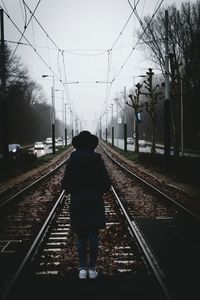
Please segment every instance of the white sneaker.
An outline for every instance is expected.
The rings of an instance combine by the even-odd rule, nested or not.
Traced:
[[[96,270],[92,269],[90,269],[89,272],[89,277],[90,279],[94,279],[98,277],[98,272]]]
[[[82,279],[86,279],[87,277],[87,270],[83,269],[82,268],[79,272],[79,278]]]

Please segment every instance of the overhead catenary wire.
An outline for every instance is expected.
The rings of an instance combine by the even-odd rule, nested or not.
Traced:
[[[62,50],[60,48],[55,42],[49,35],[47,32],[38,20],[27,4],[25,1],[25,5],[27,9],[28,9],[30,13],[33,17],[39,26],[47,36],[57,49],[61,52]]]
[[[64,90],[66,97],[67,97],[70,110],[73,108],[71,107],[72,105],[70,98],[68,86],[67,84],[63,84],[62,82]],[[62,52],[62,59],[64,71],[64,75],[65,83],[67,83],[67,78],[65,64],[64,53],[62,50],[61,54]]]
[[[32,12],[28,5],[27,4],[26,2],[25,5],[26,7],[32,15],[35,20],[44,33],[45,33],[47,37],[53,44],[56,48],[58,52],[58,56],[59,58],[59,53],[62,53],[62,59],[64,71],[65,81],[67,82],[66,70],[65,65],[63,53],[64,52],[50,36],[44,28],[39,21]],[[61,78],[59,78],[59,80],[62,84],[67,98],[69,103],[70,109],[71,107],[71,103],[69,95],[69,90],[67,86],[67,89],[64,83],[63,85],[63,82]],[[51,70],[53,69],[50,66]],[[57,78],[59,77],[57,76],[56,76]],[[48,49],[49,51],[49,48]],[[55,76],[55,73],[54,74]],[[60,75],[61,77],[61,74]]]
[[[133,52],[136,48],[146,31],[148,27],[152,21],[156,14],[162,4],[164,0],[161,0],[159,5],[156,10],[153,14],[147,25],[143,28],[143,31],[137,41],[132,49],[125,60],[123,64],[120,68],[117,74],[113,80],[113,82],[114,82],[121,72],[121,71],[124,67],[129,59]]]
[[[26,16],[27,18],[26,11],[25,7],[23,12],[22,3],[21,2],[23,1],[19,0],[18,0],[20,5],[21,12],[24,22],[24,26],[26,26],[27,19]]]
[[[155,48],[156,47],[160,54],[160,56],[163,60],[163,64],[164,63],[164,59],[162,53],[158,44],[155,37],[153,32],[150,26],[150,23],[148,24],[149,30],[151,33],[153,40]],[[129,0],[127,0],[132,9],[140,24],[143,30],[144,30],[144,28],[146,32],[145,26],[137,11],[137,9],[133,8],[133,7]],[[159,1],[160,0],[158,0],[156,6],[158,5]],[[163,2],[165,0],[161,1]]]
[[[27,24],[24,25],[24,29],[22,33],[21,31],[21,36],[19,40],[19,42],[22,42],[21,41],[24,36],[26,30],[28,26],[32,19],[32,18],[34,15],[41,1],[42,0],[39,0],[33,12],[32,12],[30,17],[27,23]],[[14,56],[18,48],[19,44],[19,43],[18,43],[15,49],[12,54],[11,59],[10,57],[10,61],[12,61],[12,59]],[[22,2],[25,4],[25,1]]]
[[[53,69],[45,60],[39,53],[35,47],[31,44],[24,34],[26,32],[22,32],[16,24],[12,19],[8,13],[4,11],[5,13],[8,18],[14,26],[21,34],[27,43],[27,44],[21,42],[21,38],[17,43],[17,45],[21,45],[20,44],[31,46],[31,47],[39,57],[42,61],[63,86],[65,93],[67,97],[69,104],[71,110],[72,108],[72,103],[70,100],[68,86],[66,89],[66,85],[64,85],[62,80],[61,79],[56,73]],[[49,35],[44,28],[37,19],[34,14],[36,8],[33,13],[25,2],[24,3],[26,7],[29,11],[31,15],[37,22],[40,27],[45,33],[47,37],[54,45],[57,49],[57,51],[62,53],[63,56],[63,49],[62,51]],[[63,58],[64,71],[65,77],[65,81],[67,82],[66,72],[64,60]],[[29,18],[29,21],[27,25],[29,24],[30,20]],[[39,3],[41,0],[37,3],[39,4]],[[0,8],[1,6],[3,10],[3,8],[1,5]],[[67,89],[67,93],[66,91]]]
[[[8,10],[3,0],[1,0],[2,4],[5,9],[5,10],[8,14]]]
[[[44,59],[38,52],[36,48],[33,47],[33,46],[25,36],[24,34],[23,37],[27,42],[28,44],[34,51],[46,66],[54,75],[59,81],[59,82],[63,83],[62,82],[55,72],[54,71],[48,64]],[[5,11],[1,5],[0,4],[0,8],[4,10],[4,12],[8,18],[17,30],[22,34],[22,32],[16,24],[11,18],[9,14]]]
[[[130,20],[134,12],[135,11],[132,11],[127,20],[125,23],[125,24],[119,34],[115,41],[110,49],[112,51],[116,44],[120,38],[122,34]],[[136,8],[138,4],[140,1],[141,0],[138,0],[137,3],[136,3],[134,8]]]
[[[124,67],[132,55],[132,54],[136,48],[146,31],[148,27],[152,21],[158,11],[164,0],[161,0],[160,3],[157,8],[152,15],[151,18],[148,23],[143,29],[143,31],[135,44],[126,58],[124,62],[121,66],[118,72],[115,76],[112,81],[114,82],[112,83],[114,83]],[[131,4],[131,6],[133,10],[134,11],[135,11],[136,5],[135,5],[134,9],[132,6]],[[109,93],[110,94],[111,92],[111,88]],[[129,3],[129,0],[128,1]],[[138,2],[137,3],[138,5]]]
[[[98,49],[84,49],[74,50],[62,49],[61,52],[64,51],[62,52],[68,53],[73,55],[84,56],[94,56],[103,55],[103,54],[107,53],[108,49],[103,49],[105,50],[98,51]],[[10,43],[17,44],[25,46],[31,46],[28,43],[15,41],[11,40],[5,40],[5,42]],[[40,48],[52,50],[58,51],[58,50],[52,47],[48,46],[40,45],[36,44],[35,46],[36,48]],[[125,45],[122,47],[116,47],[111,51],[117,50],[123,48],[128,48],[133,47],[130,45]],[[88,53],[84,54],[79,52],[97,52],[93,54],[92,53]],[[48,40],[48,37],[47,38]]]

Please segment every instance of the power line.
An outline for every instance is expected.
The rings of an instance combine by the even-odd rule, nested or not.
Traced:
[[[129,0],[127,0],[132,9],[140,24],[142,28],[142,29],[146,31],[147,28],[145,28],[144,24],[137,11],[137,9],[133,8],[132,5]],[[157,49],[159,52],[162,58],[162,53],[161,53],[159,45],[158,45],[153,32],[152,31],[150,26],[150,22],[148,25],[150,33],[151,33],[153,40],[155,44],[154,44],[157,48]],[[163,2],[165,0],[161,1],[161,2],[158,7],[155,11],[157,11]],[[159,1],[159,0],[157,2],[158,5]]]
[[[139,43],[139,42],[142,38],[150,24],[155,16],[157,12],[162,4],[164,0],[161,0],[161,1],[155,12],[153,14],[151,18],[145,27],[144,29],[143,27],[143,31],[140,36],[135,45],[130,52],[124,62],[117,74],[113,80],[114,82],[116,78],[117,76],[118,78],[118,74],[119,75],[121,71],[124,67],[129,59],[133,52],[136,48]]]
[[[58,80],[62,83],[62,82],[55,72],[53,70],[43,58],[33,46],[25,36],[24,34],[23,37],[27,42],[29,46],[33,49],[38,56],[47,67],[55,76]],[[11,18],[8,14],[3,8],[0,4],[0,8],[4,10],[4,12],[8,18],[17,30],[22,34],[22,32]]]
[[[39,0],[34,10],[29,19],[28,23],[24,25],[24,29],[22,33],[21,34],[21,38],[20,36],[19,42],[21,42],[21,41],[24,36],[24,34],[31,20],[34,15],[34,14],[36,11],[41,1],[42,0]],[[11,57],[10,60],[11,61],[13,57],[16,52],[18,47],[19,47],[19,43],[18,43],[14,51],[13,52]],[[25,4],[26,4],[24,0],[23,2]]]
[[[33,14],[31,10],[25,1],[25,5],[29,11],[32,15],[35,20],[39,26],[44,32],[54,45],[60,52],[61,50],[58,46],[49,35],[47,32],[35,16],[34,13]]]
[[[27,22],[26,15],[26,10],[24,7],[24,13],[23,10],[21,0],[18,0],[20,5],[21,12],[24,22],[25,25],[24,26],[26,25],[26,20]]]
[[[140,0],[138,0],[136,4],[135,4],[132,12],[129,16],[124,25],[121,31],[117,37],[110,50],[108,50],[110,55],[111,50],[112,52],[113,50],[113,49],[122,35],[133,14],[135,9],[136,9],[137,5],[139,4]],[[108,88],[108,84],[107,86],[106,93],[105,102],[104,102],[106,107],[107,104],[108,106],[108,102],[110,95],[112,87],[112,83],[109,87],[109,91]],[[113,79],[112,82],[113,83],[115,79]],[[132,50],[131,52],[130,56],[132,54]],[[120,48],[122,48],[121,46]]]
[[[65,66],[64,57],[63,53],[64,51],[60,49],[60,48],[49,35],[47,32],[35,16],[36,15],[33,15],[31,10],[27,4],[26,2],[25,4],[26,6],[29,11],[33,16],[33,17],[36,21],[39,26],[43,31],[46,35],[47,37],[53,44],[57,49],[58,51],[58,56],[61,51],[62,55],[62,59],[63,65],[64,70],[65,82],[67,82],[66,70]],[[69,95],[69,90],[67,86],[67,89],[60,78],[59,80],[62,84],[64,88],[65,93],[69,103],[70,109],[71,107],[71,103]]]
[[[102,55],[106,53],[107,53],[108,49],[103,49],[97,53],[93,54],[89,53],[86,54],[74,52],[77,51],[88,52],[95,51],[96,53],[97,49],[86,49],[72,50],[64,49],[60,51],[62,51],[73,55],[84,56],[95,56]],[[24,42],[20,42],[8,40],[5,40],[5,42],[16,44],[19,44],[25,46],[29,46],[29,44]],[[36,48],[40,48],[54,50],[58,50],[52,47],[40,45],[35,45]],[[133,47],[130,45],[126,45],[122,47],[115,47],[115,49],[112,49],[112,51],[123,48],[128,48]]]
[[[131,56],[133,52],[136,48],[146,31],[148,27],[152,21],[156,14],[162,4],[164,0],[161,0],[160,4],[159,5],[153,14],[151,18],[146,26],[146,27],[143,28],[143,32],[141,34],[139,38],[135,44],[135,45],[130,52],[122,65],[118,72],[115,76],[116,77],[112,80],[114,84],[114,82],[119,75],[122,70]],[[132,9],[133,8],[134,9],[136,6],[136,4],[134,8],[132,6],[131,4]],[[111,91],[111,90],[110,88],[109,95]],[[138,2],[137,3],[138,5]]]
[[[85,56],[96,56],[104,54],[108,51],[107,50],[103,50],[100,52],[93,54],[89,54],[77,53],[73,51],[67,50],[63,50],[63,51],[74,55]],[[80,51],[88,51],[89,53],[90,50],[79,50]],[[90,51],[95,51],[97,50],[92,50]]]
[[[110,50],[112,50],[118,41],[126,27],[130,20],[134,12],[133,10],[132,12],[125,23],[125,24],[122,29],[114,43]],[[136,4],[135,5],[134,10],[136,8],[140,0],[138,0]]]
[[[3,7],[4,6],[6,12],[8,12],[8,10],[3,0],[1,0],[2,2]]]

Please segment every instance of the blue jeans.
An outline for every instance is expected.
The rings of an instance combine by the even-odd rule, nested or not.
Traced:
[[[80,268],[87,268],[87,267],[91,268],[95,268],[97,259],[99,244],[99,234],[98,230],[96,230],[94,231],[82,234],[78,234],[77,246],[79,261]],[[88,253],[89,255],[89,265],[88,262]]]

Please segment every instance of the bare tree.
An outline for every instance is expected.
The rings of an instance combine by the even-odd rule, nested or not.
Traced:
[[[135,152],[138,153],[139,153],[139,121],[140,123],[139,115],[142,111],[143,103],[141,103],[140,99],[142,84],[138,83],[134,86],[136,86],[135,95],[129,95],[130,100],[131,98],[131,103],[127,102],[126,103],[126,104],[134,109],[136,123],[135,121]]]
[[[170,97],[172,113],[173,142],[174,146],[174,155],[179,156],[180,132],[180,102],[181,80],[183,84],[183,98],[187,112],[186,117],[188,120],[188,127],[197,132],[200,131],[200,126],[192,125],[194,122],[194,118],[189,120],[188,109],[191,111],[190,115],[196,115],[197,108],[200,106],[195,95],[199,94],[200,89],[198,83],[200,79],[200,44],[198,41],[200,34],[200,2],[199,0],[194,3],[186,2],[181,5],[180,10],[174,5],[168,6],[169,22],[169,26],[168,30],[169,38],[170,66],[170,74],[171,78],[170,87]],[[165,39],[165,9],[160,9],[155,18],[150,23],[151,17],[147,15],[144,19],[144,23],[148,26],[142,37],[143,46],[145,44],[150,51],[148,56],[149,60],[153,61],[158,68],[164,73],[165,65],[164,53],[165,53],[164,45]],[[184,71],[184,77],[181,77],[180,65]],[[141,36],[141,32],[137,33]]]
[[[7,135],[7,139],[8,143],[18,142],[19,143],[25,143],[35,141],[35,139],[41,139],[49,135],[50,127],[49,129],[50,121],[48,110],[49,112],[49,106],[45,104],[46,100],[42,90],[41,86],[31,79],[25,66],[20,62],[20,58],[11,55],[11,51],[7,45],[5,47],[4,53],[5,54],[0,53],[0,58],[4,55],[5,59],[4,77],[6,77],[6,91],[5,95],[6,109]],[[1,115],[5,114],[5,110],[3,106],[1,106]],[[0,80],[0,92],[1,90],[1,84],[2,80]],[[0,70],[0,74],[2,74],[2,70]],[[4,126],[2,126],[1,131]]]
[[[152,134],[151,153],[154,154],[155,154],[156,150],[155,152],[156,130],[157,110],[157,106],[159,98],[159,96],[162,93],[156,90],[159,88],[159,85],[157,85],[153,86],[153,77],[154,73],[151,68],[147,69],[150,71],[146,72],[147,76],[147,80],[142,81],[145,83],[144,87],[146,91],[147,92],[142,92],[141,94],[146,96],[147,100],[146,102],[145,100],[145,108],[151,119],[152,123]]]

